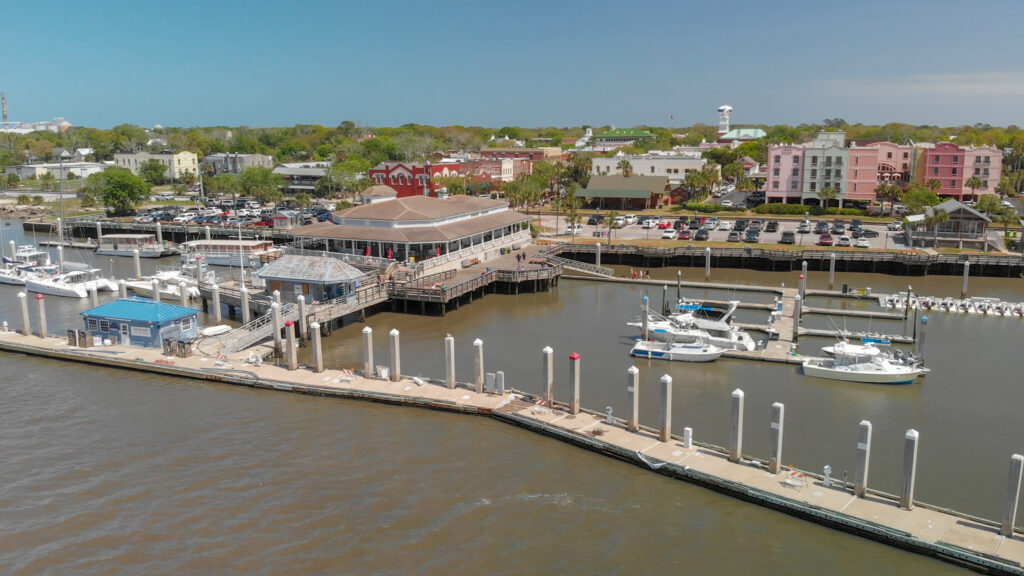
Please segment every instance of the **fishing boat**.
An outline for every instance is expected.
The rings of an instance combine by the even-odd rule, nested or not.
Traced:
[[[281,250],[275,247],[272,241],[266,240],[242,240],[217,239],[213,240],[196,240],[187,242],[182,245],[181,262],[194,261],[197,256],[201,256],[207,264],[214,265],[256,268],[260,267],[267,260],[275,259],[281,254]]]
[[[115,281],[101,277],[101,269],[88,269],[86,270],[77,270],[55,275],[51,278],[38,278],[26,281],[26,289],[31,292],[58,296],[84,298],[88,297],[90,291],[94,286],[97,291],[114,291],[119,288]]]
[[[177,300],[181,299],[181,285],[184,283],[188,298],[198,298],[200,294],[198,284],[204,276],[210,274],[201,259],[175,267],[158,267],[155,274],[126,282],[126,286],[139,296],[149,298],[153,298],[153,286],[156,281],[161,298]],[[211,283],[213,279],[207,278]]]
[[[828,379],[862,383],[893,384],[908,384],[913,382],[920,376],[927,373],[928,369],[923,366],[899,361],[888,355],[880,354],[868,359],[853,355],[838,355],[828,358],[809,358],[802,363],[804,375]]]
[[[879,346],[890,346],[891,342],[887,339],[868,337],[864,337],[859,344],[851,342],[845,338],[833,345],[823,347],[822,351],[831,356],[845,356],[869,359],[878,356],[883,353]]]
[[[713,345],[704,340],[693,342],[663,342],[638,340],[630,352],[631,356],[650,359],[660,359],[673,361],[694,362],[708,362],[717,360],[726,350]]]
[[[174,254],[178,251],[173,244],[165,241],[158,242],[155,235],[147,234],[106,234],[101,237],[95,254],[101,255],[124,256],[133,256],[136,249],[141,258],[158,258]]]
[[[48,266],[51,264],[50,255],[48,252],[38,249],[33,245],[20,245],[15,249],[13,254],[3,257],[3,263],[25,267]],[[13,240],[11,244],[13,247]]]
[[[733,315],[739,303],[734,301],[725,307],[688,302],[678,304],[676,308],[678,312],[667,317],[647,312],[646,328],[642,317],[637,321],[627,322],[628,326],[637,327],[641,333],[641,337],[653,341],[665,342],[670,341],[693,341],[693,335],[697,334],[706,339],[709,344],[727,350],[737,350],[754,351],[757,345],[751,336],[743,330],[730,324]]]
[[[28,280],[31,280],[51,277],[57,273],[58,267],[54,265],[36,266],[20,266],[13,264],[5,264],[0,269],[0,284],[17,285],[25,285]]]

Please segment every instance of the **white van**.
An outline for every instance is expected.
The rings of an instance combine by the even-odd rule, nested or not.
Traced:
[[[257,210],[261,208],[261,206],[259,202],[255,201],[246,201],[245,204],[245,208],[250,209],[250,210],[255,209]]]
[[[616,228],[622,228],[626,223],[626,218],[623,216],[616,216],[612,222],[612,226]]]
[[[628,214],[626,215],[625,216],[625,223],[628,225],[633,225],[637,223],[638,221],[638,217],[634,214]]]

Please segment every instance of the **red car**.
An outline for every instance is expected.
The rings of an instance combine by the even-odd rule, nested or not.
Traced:
[[[831,235],[827,233],[820,235],[818,242],[819,245],[824,246],[833,246],[833,239]]]
[[[688,230],[681,230],[678,236],[679,241],[680,240],[690,240],[691,238],[691,232]]]
[[[664,221],[659,222],[658,227],[658,229],[668,229],[672,227],[672,222],[666,221],[662,220]]]

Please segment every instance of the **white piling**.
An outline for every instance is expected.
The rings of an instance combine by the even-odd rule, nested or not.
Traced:
[[[276,303],[280,308],[282,305],[281,294],[279,290],[274,290],[272,293],[273,302]]]
[[[961,292],[960,297],[962,299],[967,297],[969,276],[970,262],[965,259],[963,269],[963,275]],[[909,294],[908,297],[909,300]]]
[[[682,272],[681,270],[677,270],[677,302],[682,300],[681,294],[681,290]]]
[[[141,274],[141,270],[140,253],[138,249],[133,249],[133,255],[135,278],[136,280],[140,280],[142,275]]]
[[[16,243],[13,239],[8,242],[9,251],[11,260],[15,260],[17,251]]]
[[[56,220],[56,225],[58,229],[58,240],[60,245],[63,245],[64,241],[64,231],[62,218],[58,217]]]
[[[102,236],[102,225],[101,221],[97,221],[95,224],[96,236],[97,245],[101,242]]]
[[[711,268],[711,251],[710,247],[705,247],[705,282],[708,282],[710,278]]]
[[[23,327],[22,331],[25,336],[31,336],[31,326],[26,292],[20,292],[16,295],[20,299],[22,313]]]
[[[683,448],[688,449],[692,449],[692,427],[684,427],[683,432]]]
[[[581,357],[578,353],[572,352],[569,357],[570,361],[570,393],[569,410],[570,414],[578,414],[580,410],[580,365]]]
[[[735,463],[740,461],[742,457],[743,417],[744,411],[744,392],[740,389],[735,389],[731,395],[732,401],[730,435],[729,461]]]
[[[187,307],[189,297],[188,288],[185,282],[179,282],[178,286],[179,292],[180,305],[183,307]]]
[[[57,246],[58,258],[58,264],[60,273],[64,273],[64,249],[62,245]]]
[[[484,390],[487,394],[491,392],[495,389],[496,374],[489,372],[485,374],[485,386]]]
[[[918,448],[919,433],[915,429],[911,429],[906,432],[905,439],[903,467],[902,487],[900,497],[900,507],[904,509],[909,510],[913,508]]]
[[[483,393],[485,376],[484,371],[483,341],[477,337],[472,344],[474,348],[474,390],[478,393]]]
[[[296,298],[299,317],[298,320],[298,324],[299,336],[307,341],[309,338],[307,311],[307,306],[305,298],[302,294]]]
[[[119,279],[118,282],[119,294],[119,298],[127,298],[127,285],[125,279]]]
[[[312,347],[313,365],[314,372],[319,373],[324,371],[324,364],[322,346],[322,337],[319,323],[315,322],[312,322],[309,327]]]
[[[289,319],[285,324],[287,357],[287,368],[290,372],[296,370],[298,366],[297,359],[297,351],[295,329],[295,322]]]
[[[542,355],[543,389],[544,399],[548,406],[552,406],[554,401],[553,395],[554,389],[554,364],[553,349],[546,345],[542,350]]]
[[[90,301],[93,307],[97,307],[99,305],[98,294],[98,289],[96,285],[92,284],[89,288]]]
[[[392,329],[389,333],[390,381],[397,382],[401,380],[400,353],[400,332],[396,329]]]
[[[599,241],[596,245],[595,259],[595,263],[597,267],[601,267],[601,249],[602,247]]]
[[[38,308],[40,320],[40,338],[47,338],[47,328],[45,304],[45,297],[41,294],[37,294],[36,299],[38,303]]]
[[[374,376],[374,367],[372,335],[373,331],[371,327],[368,326],[363,328],[362,332],[363,336],[363,374],[365,378],[370,378]]]
[[[220,289],[218,284],[213,284],[211,288],[212,298],[212,314],[215,322],[220,322],[222,318],[221,313]]]
[[[1015,453],[1011,458],[1011,465],[1008,479],[1003,519],[1000,531],[1001,535],[1009,537],[1013,536],[1016,514],[1020,495],[1022,475],[1024,472],[1024,456]]]
[[[861,497],[865,497],[867,492],[872,430],[872,425],[869,421],[863,420],[859,426],[859,439],[857,447],[857,466],[856,470],[854,491],[856,496]]]
[[[662,442],[669,442],[671,438],[672,408],[672,390],[673,380],[671,376],[666,374],[661,377],[660,381],[662,386],[661,394],[662,410],[661,425],[659,433],[659,440]]]
[[[162,226],[160,222],[157,222],[155,226],[156,232],[156,238],[157,242],[162,244],[163,240],[162,231]]]
[[[772,404],[772,410],[770,427],[771,441],[771,449],[769,463],[769,473],[776,474],[780,473],[783,444],[784,420],[784,404],[776,402]]]
[[[503,371],[497,371],[495,374],[495,381],[493,393],[499,395],[504,395],[505,391],[505,376]]]
[[[454,389],[456,385],[455,364],[455,344],[454,337],[448,333],[444,339],[444,354],[446,387],[449,389]]]
[[[631,408],[627,422],[627,430],[634,432],[638,431],[639,427],[639,422],[638,418],[639,414],[639,370],[634,366],[630,366],[627,370],[627,391]]]
[[[206,240],[209,241],[212,239],[211,234],[211,229],[209,225],[208,225],[204,227],[205,237]]]
[[[151,288],[152,294],[151,299],[155,302],[160,302],[161,298],[160,293],[160,284],[158,280],[155,279],[151,281]]]
[[[835,276],[835,269],[836,257],[835,253],[830,254],[829,275],[828,289],[833,291]]]
[[[240,289],[240,293],[242,313],[242,321],[243,325],[249,323],[251,319],[251,312],[249,304],[249,296],[247,288],[243,285]]]
[[[802,299],[798,293],[794,300],[793,321],[791,342],[798,342],[799,330],[799,326],[801,321]]]
[[[272,324],[274,343],[274,353],[276,357],[280,358],[282,353],[282,338],[281,334],[282,326],[280,310],[280,305],[274,302],[271,305]]]

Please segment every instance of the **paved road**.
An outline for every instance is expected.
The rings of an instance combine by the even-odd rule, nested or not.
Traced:
[[[868,239],[871,247],[879,249],[896,247],[906,248],[901,232],[892,232],[887,230],[885,225],[867,224],[864,228],[878,232],[878,237]],[[623,228],[611,230],[610,240],[621,239],[661,239],[664,230],[643,228],[639,225],[630,225]],[[761,232],[759,243],[766,244],[778,244],[783,231],[797,231],[798,221],[781,221],[777,232]],[[811,218],[812,232],[805,234],[796,233],[796,245],[815,245],[820,235],[813,233],[813,225],[818,221],[832,222],[832,218]],[[576,236],[591,238],[598,232],[605,238],[609,238],[609,230],[605,225],[595,226],[583,224],[582,229]],[[720,228],[710,231],[710,242],[727,242],[729,230]],[[569,236],[564,215],[559,219],[558,238],[564,238]],[[544,227],[555,228],[555,216],[543,215],[541,221]],[[719,217],[732,225],[741,217]],[[700,244],[700,242],[672,240],[673,243],[689,243]],[[834,242],[839,240],[840,234],[832,234]],[[848,227],[851,218],[844,219]],[[771,218],[763,218],[764,223]],[[675,221],[674,217],[669,221]],[[749,222],[751,218],[745,218]]]

